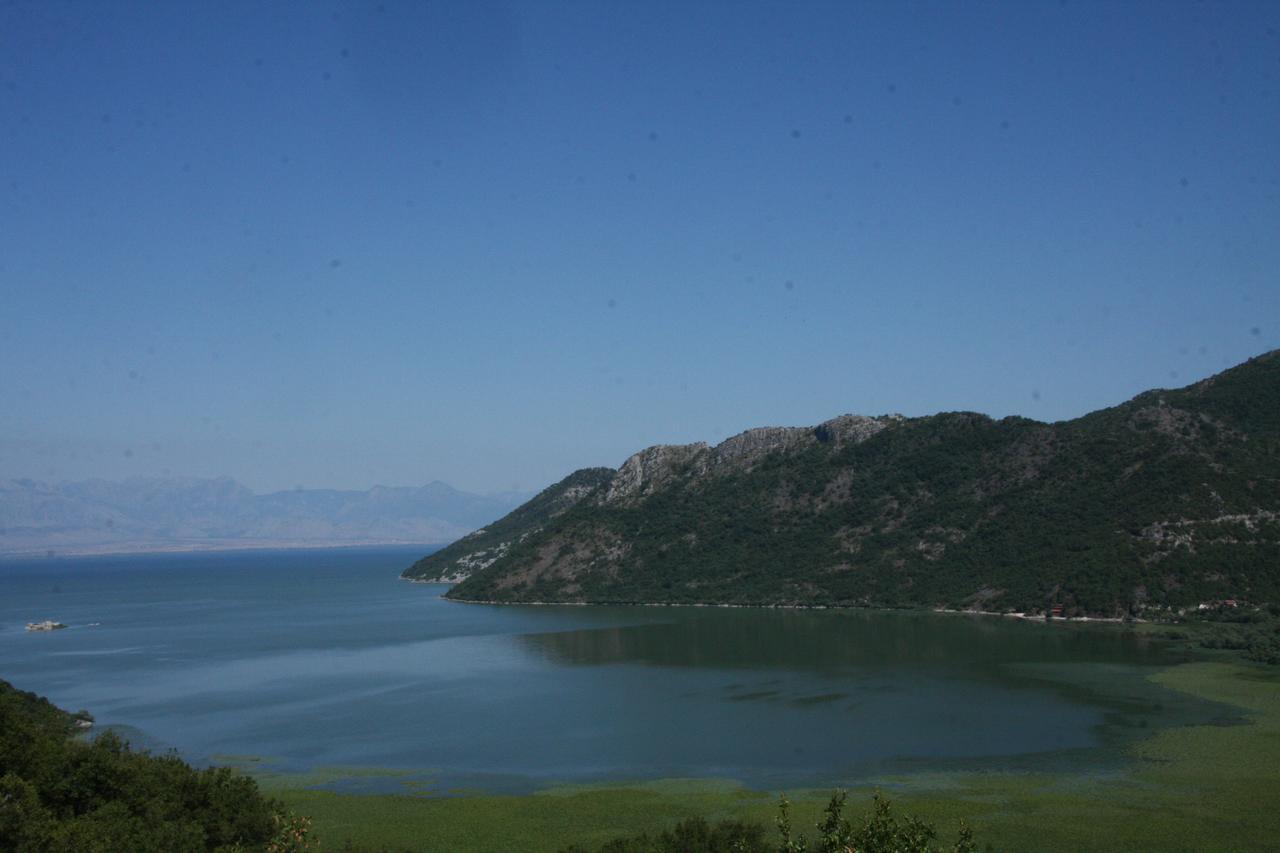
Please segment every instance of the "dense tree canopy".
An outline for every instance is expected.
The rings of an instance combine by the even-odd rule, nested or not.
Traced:
[[[177,853],[181,851],[239,850],[248,848],[278,850],[301,849],[307,847],[306,822],[283,813],[279,805],[261,795],[254,780],[225,768],[194,769],[175,755],[155,756],[133,750],[111,731],[86,741],[76,737],[78,715],[70,715],[40,697],[0,681],[0,850],[81,853],[120,851]]]
[[[754,431],[712,448],[701,445],[649,449],[614,473],[593,469],[548,490],[558,501],[555,513],[534,513],[534,503],[487,528],[488,542],[463,540],[405,572],[414,577],[439,576],[446,565],[471,572],[448,596],[466,600],[857,606],[941,606],[1120,617],[1232,598],[1256,604],[1280,599],[1280,355],[1272,352],[1188,388],[1147,392],[1119,406],[1055,424],[958,412],[911,419],[880,417],[858,438],[844,441],[829,428]]]

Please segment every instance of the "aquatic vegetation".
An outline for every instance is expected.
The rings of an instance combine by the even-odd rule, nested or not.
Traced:
[[[1124,746],[1126,761],[1120,770],[1095,773],[983,772],[923,772],[873,780],[850,790],[850,797],[870,799],[878,789],[890,792],[901,809],[934,826],[940,838],[957,838],[962,822],[971,827],[982,848],[1063,851],[1159,849],[1163,851],[1266,850],[1280,834],[1280,815],[1271,806],[1280,800],[1280,676],[1268,668],[1243,664],[1204,662],[1174,666],[1150,676],[1157,684],[1201,698],[1231,705],[1244,716],[1245,724],[1184,726],[1155,730],[1151,737]],[[350,841],[369,846],[430,851],[478,851],[516,849],[552,853],[572,844],[594,850],[619,837],[657,836],[682,822],[701,818],[710,825],[727,820],[770,827],[776,816],[776,794],[746,789],[723,780],[673,780],[562,788],[527,796],[486,795],[445,798],[398,796],[353,796],[313,790],[284,790],[278,794],[292,809],[315,816],[317,833],[330,845]],[[830,791],[789,791],[792,827],[813,826],[822,820]]]

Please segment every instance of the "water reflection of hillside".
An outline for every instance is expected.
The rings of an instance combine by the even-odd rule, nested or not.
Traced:
[[[1170,660],[1159,644],[1111,626],[1049,626],[1012,620],[941,614],[904,614],[867,611],[673,610],[670,622],[524,635],[520,639],[527,648],[558,663],[588,665],[627,663],[690,667],[780,667],[818,669],[895,664],[947,664],[1033,662],[1161,663]]]

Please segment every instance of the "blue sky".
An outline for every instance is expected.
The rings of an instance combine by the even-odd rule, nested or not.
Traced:
[[[921,415],[954,408],[1058,420],[1117,403],[1148,387],[1183,385],[1280,345],[1280,11],[1276,3],[405,3],[244,4],[5,3],[0,18],[0,476],[43,479],[230,474],[256,489],[445,482],[473,490],[537,489],[582,465],[613,465],[648,444],[720,439],[754,425],[811,424],[844,412]]]

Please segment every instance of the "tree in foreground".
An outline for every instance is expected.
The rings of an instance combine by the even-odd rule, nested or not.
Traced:
[[[931,846],[938,834],[933,826],[910,815],[900,819],[892,813],[890,802],[878,793],[874,797],[872,810],[855,824],[843,817],[847,794],[840,789],[832,795],[816,828],[818,833],[812,847],[805,835],[795,833],[791,819],[790,804],[785,796],[780,798],[778,816],[775,822],[781,839],[776,844],[768,842],[763,825],[725,820],[713,826],[702,818],[688,819],[656,836],[646,834],[613,840],[600,847],[598,853],[975,853],[976,848],[971,830],[962,823],[956,843],[947,848]],[[574,846],[563,849],[562,853],[589,853],[585,847]]]
[[[900,820],[892,814],[890,802],[878,792],[874,795],[872,811],[855,825],[841,815],[848,795],[844,790],[837,790],[832,796],[817,827],[819,834],[814,847],[810,848],[804,835],[793,835],[790,818],[790,805],[785,796],[780,798],[777,826],[781,835],[780,853],[863,853],[941,853],[942,849],[931,846],[937,835],[935,827],[917,818],[908,816]],[[950,853],[975,853],[976,848],[970,828],[962,822],[956,843],[949,848]]]

